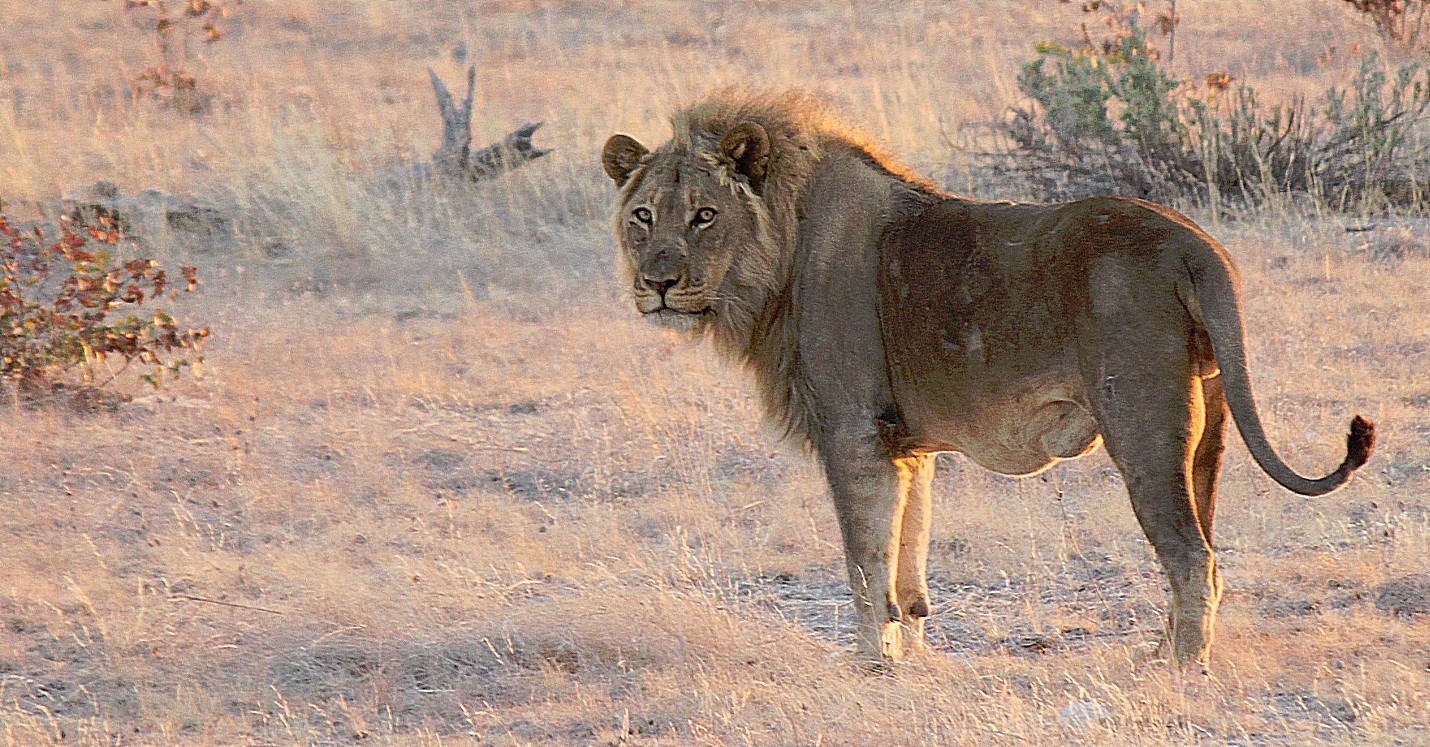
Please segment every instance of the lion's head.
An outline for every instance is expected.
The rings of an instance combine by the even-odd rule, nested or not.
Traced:
[[[622,188],[616,231],[637,309],[648,318],[681,327],[696,326],[730,312],[729,304],[738,301],[740,287],[756,282],[769,271],[769,215],[762,198],[771,150],[770,136],[760,124],[746,121],[715,138],[694,138],[683,148],[675,140],[653,152],[628,135],[616,134],[607,141],[602,156],[604,171]]]
[[[637,309],[651,320],[686,329],[715,329],[727,333],[730,343],[744,343],[755,317],[782,291],[793,252],[797,204],[820,153],[821,144],[837,124],[822,101],[802,92],[755,92],[725,88],[676,113],[672,120],[673,138],[653,151],[626,134],[610,136],[602,152],[603,169],[621,189],[615,224],[622,266],[626,272]]]

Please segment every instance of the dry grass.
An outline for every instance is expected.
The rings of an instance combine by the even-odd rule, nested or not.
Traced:
[[[124,84],[153,58],[116,3],[1,3],[0,84],[0,189],[22,206],[96,180],[228,197],[282,245],[247,236],[234,256],[193,255],[165,243],[152,250],[204,266],[207,296],[182,310],[215,327],[208,377],[99,415],[0,410],[0,737],[7,744],[818,744],[1426,744],[1430,726],[1430,559],[1430,263],[1420,223],[1346,234],[1337,218],[1271,212],[1217,228],[1244,271],[1258,391],[1274,439],[1301,470],[1322,470],[1340,455],[1346,418],[1357,410],[1379,422],[1381,450],[1349,489],[1320,500],[1279,491],[1234,444],[1224,476],[1218,534],[1228,587],[1212,678],[1184,676],[1134,655],[1157,636],[1165,591],[1114,470],[1101,453],[1027,482],[995,477],[956,458],[942,459],[936,499],[934,656],[871,678],[845,660],[853,631],[834,519],[819,475],[802,455],[774,444],[742,377],[711,356],[639,325],[611,279],[607,217],[612,191],[595,164],[600,141],[616,128],[661,140],[666,109],[719,81],[811,85],[826,91],[909,163],[960,190],[984,193],[955,149],[960,125],[996,115],[1033,37],[1066,35],[1076,10],[1052,2],[1021,5],[794,3],[248,2],[195,68],[215,111],[193,119],[123,96]],[[1268,7],[1217,0],[1184,7],[1177,64],[1190,74],[1223,67],[1272,91],[1311,92],[1344,71],[1350,46],[1374,41],[1339,3],[1277,0]],[[477,140],[495,138],[527,118],[548,120],[539,138],[558,153],[501,181],[458,194],[395,199],[372,188],[376,177],[430,151],[439,126],[423,66],[455,78],[459,42],[478,69]]]

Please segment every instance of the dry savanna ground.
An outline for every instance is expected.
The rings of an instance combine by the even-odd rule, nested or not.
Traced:
[[[205,374],[152,393],[125,379],[132,401],[96,415],[4,405],[0,412],[0,742],[9,745],[609,744],[1428,745],[1430,736],[1430,262],[1423,224],[1277,208],[1219,222],[1190,207],[1231,248],[1245,276],[1256,389],[1274,441],[1299,470],[1320,473],[1341,457],[1347,418],[1358,411],[1379,422],[1380,450],[1346,490],[1321,499],[1296,498],[1260,474],[1234,436],[1223,480],[1217,539],[1228,586],[1211,676],[1183,674],[1137,655],[1159,636],[1166,591],[1115,471],[1101,452],[1025,481],[996,477],[957,457],[940,458],[932,562],[934,654],[874,677],[851,665],[852,617],[832,510],[816,468],[762,426],[748,383],[710,353],[640,324],[614,278],[608,218],[614,191],[597,167],[598,146],[615,129],[661,141],[667,108],[722,82],[814,86],[911,164],[960,192],[993,196],[956,143],[1016,98],[1016,71],[1036,38],[1076,40],[1077,8],[1060,3],[630,2],[249,1],[235,7],[222,41],[191,53],[207,113],[186,116],[127,90],[157,58],[152,36],[117,1],[0,2],[0,193],[22,217],[95,180],[227,199],[243,217],[236,245],[214,252],[155,235],[145,250],[168,261],[199,264],[206,284],[178,315],[214,328]],[[1189,77],[1221,68],[1283,97],[1342,80],[1376,35],[1333,0],[1182,3],[1176,68]],[[536,140],[556,153],[500,180],[441,193],[374,189],[382,174],[426,157],[440,131],[425,66],[455,82],[467,63],[477,66],[475,138],[485,144],[526,120],[546,120]]]

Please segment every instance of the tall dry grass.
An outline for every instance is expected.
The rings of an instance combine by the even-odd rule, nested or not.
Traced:
[[[241,212],[245,232],[231,253],[206,254],[163,236],[148,250],[203,267],[206,295],[179,311],[215,327],[207,375],[96,416],[12,409],[0,413],[0,725],[7,744],[857,744],[1423,744],[1430,724],[1430,627],[1414,582],[1430,573],[1430,320],[1424,230],[1408,222],[1346,234],[1342,218],[1275,210],[1216,228],[1244,272],[1257,388],[1274,440],[1298,469],[1317,472],[1339,458],[1345,417],[1359,410],[1380,424],[1378,456],[1343,493],[1311,501],[1275,489],[1235,442],[1224,474],[1217,536],[1228,584],[1213,678],[1188,677],[1138,657],[1158,636],[1166,594],[1114,469],[1101,453],[1023,482],[994,476],[954,457],[940,459],[932,565],[935,655],[871,678],[845,660],[853,628],[834,521],[819,472],[765,429],[744,378],[707,352],[639,326],[613,279],[608,219],[613,190],[595,165],[598,146],[615,129],[661,141],[669,108],[718,84],[801,85],[821,89],[911,165],[966,193],[995,196],[968,166],[965,126],[994,118],[1015,93],[1014,74],[1036,37],[1071,38],[1078,12],[1058,3],[809,3],[245,2],[224,38],[191,63],[214,111],[190,118],[124,95],[126,84],[155,59],[150,39],[112,2],[2,2],[0,24],[0,195],[29,211],[96,179],[227,199]],[[1280,0],[1256,5],[1217,1],[1181,7],[1177,68],[1190,75],[1221,68],[1283,94],[1315,92],[1354,65],[1351,47],[1375,42],[1339,3]],[[440,130],[424,67],[455,80],[467,63],[478,67],[474,131],[482,143],[529,119],[548,122],[537,138],[558,152],[501,180],[450,193],[380,188],[382,177],[426,157]]]

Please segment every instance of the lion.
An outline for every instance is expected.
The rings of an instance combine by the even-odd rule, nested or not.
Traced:
[[[653,151],[625,133],[612,135],[602,149],[602,168],[620,189],[615,229],[620,260],[638,311],[647,319],[703,337],[753,373],[765,410],[788,436],[807,445],[824,468],[838,518],[857,615],[857,655],[881,663],[924,649],[923,628],[931,607],[926,577],[935,454],[954,451],[999,474],[1030,475],[1103,446],[1121,472],[1137,519],[1167,576],[1171,597],[1164,645],[1176,663],[1207,663],[1222,586],[1211,539],[1228,412],[1257,464],[1276,482],[1300,495],[1322,495],[1345,484],[1373,451],[1374,425],[1358,415],[1352,420],[1343,463],[1327,476],[1309,480],[1290,469],[1267,441],[1249,379],[1239,275],[1227,251],[1192,221],[1168,207],[1126,197],[1099,197],[1049,205],[975,201],[949,194],[895,164],[867,137],[839,120],[821,100],[807,93],[725,90],[673,114],[673,138]]]

